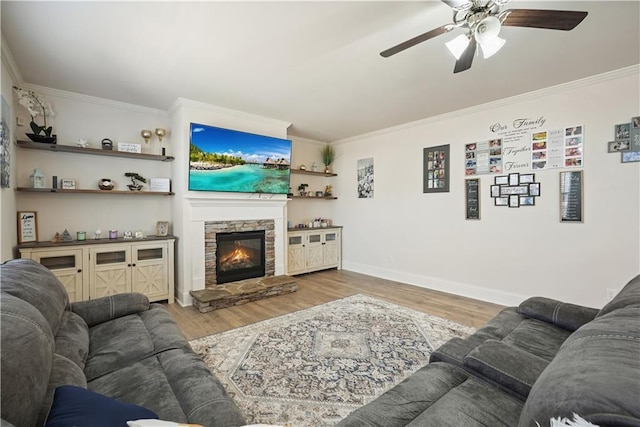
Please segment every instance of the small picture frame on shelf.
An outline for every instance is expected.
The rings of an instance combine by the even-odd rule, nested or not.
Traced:
[[[76,180],[74,179],[62,179],[60,184],[60,188],[63,189],[76,189]]]
[[[155,235],[158,236],[166,236],[168,235],[169,227],[169,222],[167,221],[157,221]]]
[[[37,212],[33,211],[18,211],[17,214],[18,238],[18,244],[33,242],[38,242]]]

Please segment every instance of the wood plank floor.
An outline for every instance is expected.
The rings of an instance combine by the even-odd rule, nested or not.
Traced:
[[[189,340],[239,327],[353,295],[360,294],[372,296],[406,307],[475,327],[480,327],[504,307],[499,305],[423,288],[343,270],[327,270],[296,276],[299,291],[292,293],[206,313],[201,313],[192,306],[182,307],[178,304],[165,304]]]

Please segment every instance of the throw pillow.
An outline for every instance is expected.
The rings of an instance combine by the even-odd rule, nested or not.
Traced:
[[[159,418],[154,412],[137,405],[119,402],[108,397],[77,386],[64,385],[57,387],[54,393],[53,403],[44,427],[127,427],[127,420],[144,419],[155,419]]]

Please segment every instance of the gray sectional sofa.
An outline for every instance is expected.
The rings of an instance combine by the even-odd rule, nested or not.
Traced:
[[[33,260],[18,259],[0,265],[1,387],[1,426],[31,427],[43,425],[51,407],[56,387],[65,384],[88,389],[116,400],[142,406],[154,412],[163,420],[195,423],[210,427],[227,427],[245,425],[245,420],[223,388],[204,363],[191,349],[187,341],[167,311],[160,305],[150,304],[145,295],[130,293],[70,304],[65,288],[50,271]],[[83,425],[99,425],[91,422]]]
[[[451,339],[432,354],[430,363],[370,403],[356,410],[339,423],[338,427],[517,427],[548,427],[553,419],[564,418],[573,419],[575,414],[596,425],[603,427],[640,427],[640,275],[630,281],[617,296],[600,310],[537,297],[526,300],[518,307],[506,308],[467,339]]]

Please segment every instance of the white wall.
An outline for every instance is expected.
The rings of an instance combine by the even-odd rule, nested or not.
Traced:
[[[38,212],[39,241],[49,241],[56,233],[67,229],[74,237],[76,231],[86,231],[89,238],[98,227],[103,231],[103,239],[107,234],[107,230],[116,229],[121,233],[128,230],[154,234],[156,221],[171,219],[171,197],[152,196],[138,197],[126,195],[95,194],[62,194],[16,193],[16,210],[33,210]],[[100,141],[105,138],[111,139],[117,147],[117,142],[140,143],[144,152],[160,155],[160,147],[156,138],[146,146],[140,134],[141,129],[169,128],[168,114],[163,111],[42,87],[23,85],[43,96],[52,106],[55,112],[52,124],[60,145],[75,145],[75,141],[80,138],[88,139],[91,148],[100,148]],[[12,163],[17,177],[11,187],[29,187],[29,177],[38,166],[46,176],[46,186],[51,187],[52,176],[75,179],[77,189],[97,189],[100,178],[111,178],[117,185],[116,189],[125,191],[129,179],[124,176],[124,172],[137,172],[146,178],[171,176],[171,163],[154,161],[46,151],[17,148]],[[14,108],[18,116],[24,118],[26,124],[17,128],[17,140],[29,140],[23,134],[30,131],[28,125],[30,118],[25,109],[14,102]],[[168,154],[172,153],[171,134],[163,140],[168,147]]]
[[[614,124],[629,122],[631,117],[640,115],[638,66],[601,76],[494,103],[336,143],[336,185],[335,222],[343,227],[343,260],[345,269],[505,304],[516,304],[528,296],[540,295],[598,307],[605,303],[606,288],[619,288],[640,271],[640,163],[620,164],[620,154],[607,154],[607,142],[614,138]],[[536,172],[536,180],[541,182],[542,194],[536,201],[536,206],[513,209],[494,206],[488,192],[494,176],[481,175],[481,221],[466,221],[464,211],[464,144],[491,139],[490,124],[526,117],[546,117],[545,130],[580,124],[585,125],[584,169],[584,223],[559,223],[559,169]],[[422,194],[422,148],[450,143],[451,150],[450,193]],[[373,199],[357,199],[356,161],[374,157],[375,195]]]
[[[9,154],[10,168],[10,188],[0,188],[0,263],[15,257],[14,248],[17,243],[16,218],[16,199],[14,190],[16,182],[15,163],[16,150],[13,141],[15,141],[15,121],[13,118],[15,110],[13,103],[13,96],[14,92],[12,88],[14,81],[5,61],[7,50],[3,39],[2,42],[2,51],[1,90],[2,96],[11,109],[11,116],[9,120],[10,134],[10,150]]]

